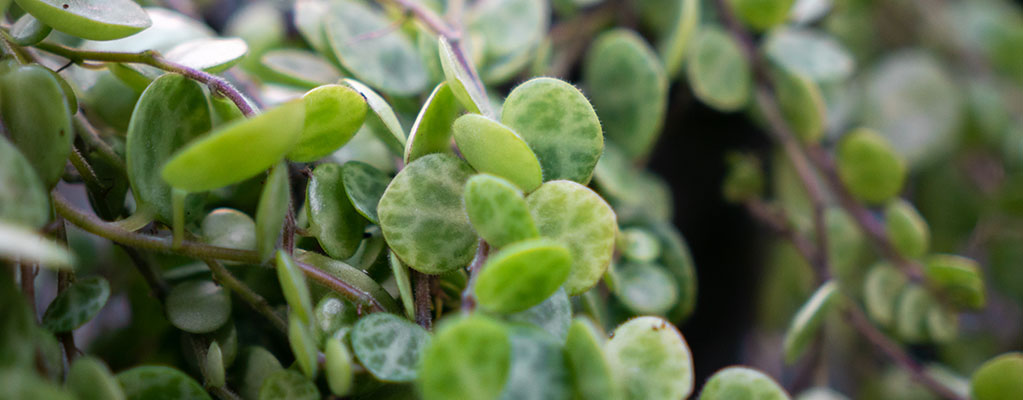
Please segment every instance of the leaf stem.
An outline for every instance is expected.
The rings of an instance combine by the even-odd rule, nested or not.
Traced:
[[[431,309],[432,305],[431,284],[436,277],[422,273],[418,271],[412,270],[412,274],[415,281],[414,295],[415,301],[416,322],[426,330],[432,330],[432,320]]]
[[[469,277],[466,287],[462,294],[461,307],[464,312],[470,312],[476,308],[476,302],[473,290],[475,279],[479,271],[488,258],[489,252],[489,246],[487,242],[481,238],[478,242],[477,251],[471,263],[467,269]]]

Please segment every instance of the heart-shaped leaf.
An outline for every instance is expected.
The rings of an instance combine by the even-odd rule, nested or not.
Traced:
[[[367,104],[362,95],[347,86],[333,84],[318,87],[306,93],[302,98],[305,105],[305,120],[300,140],[296,146],[288,155],[289,160],[299,162],[309,162],[317,160],[332,153],[350,140],[363,124],[368,109]]]
[[[0,136],[0,220],[14,224],[22,225],[31,228],[41,228],[49,220],[50,214],[49,198],[45,186],[28,160],[6,137]]]
[[[358,213],[346,194],[342,166],[336,164],[327,163],[317,166],[314,170],[307,189],[307,209],[309,220],[309,232],[316,237],[322,248],[330,255],[335,258],[344,259],[353,255],[362,241],[366,220]]]
[[[565,360],[571,375],[572,386],[578,398],[601,400],[611,400],[623,398],[622,388],[603,349],[606,338],[589,320],[582,318],[575,318],[569,328],[563,351],[565,356]]]
[[[449,153],[452,133],[452,126],[458,115],[460,108],[450,86],[445,83],[441,83],[433,91],[426,101],[417,117],[405,146],[404,157],[405,162],[409,163],[418,158],[431,153]]]
[[[355,210],[374,224],[380,224],[377,211],[379,202],[391,180],[387,175],[368,164],[356,160],[345,164],[342,168],[344,191]]]
[[[109,283],[101,277],[91,277],[78,280],[57,296],[47,309],[42,318],[42,325],[52,332],[67,332],[78,328],[93,318],[103,307],[106,303],[110,293]]]
[[[305,112],[304,104],[298,100],[277,107],[251,119],[241,120],[226,125],[207,135],[192,142],[178,152],[164,165],[161,175],[171,186],[192,192],[204,191],[243,181],[271,167],[293,148],[300,138]]]
[[[572,261],[571,255],[566,247],[550,239],[541,238],[512,244],[504,248],[489,258],[476,278],[474,291],[480,305],[488,309],[503,313],[511,313],[523,311],[542,302],[556,291],[568,276]]]
[[[410,382],[416,379],[421,352],[429,345],[430,334],[420,326],[394,314],[386,313],[375,313],[359,319],[352,332],[351,343],[354,354],[365,367],[378,379],[388,382]]]
[[[692,50],[687,68],[687,76],[696,97],[716,109],[727,112],[735,111],[745,106],[749,99],[752,84],[751,69],[749,63],[735,39],[719,27],[703,27],[693,39]]]
[[[75,136],[71,126],[71,112],[65,99],[62,88],[49,70],[39,65],[11,65],[0,66],[0,79],[0,115],[11,141],[20,151],[34,168],[39,177],[47,187],[52,187],[60,180],[72,148],[72,143]]]
[[[129,36],[149,27],[153,23],[144,10],[135,1],[125,0],[17,0],[16,3],[23,9],[47,25],[71,35],[93,40],[110,40]]]
[[[667,107],[668,78],[654,50],[637,33],[623,29],[619,29],[604,33],[595,40],[586,57],[583,74],[586,89],[591,98],[608,139],[615,142],[632,158],[639,158],[648,154],[660,133]]]
[[[582,93],[572,85],[554,78],[534,78],[518,86],[508,95],[501,112],[501,122],[512,129],[527,142],[541,163],[544,181],[562,179],[585,183],[589,181],[604,146],[601,126],[593,107]]]
[[[197,382],[184,373],[176,369],[164,366],[142,366],[132,368],[117,374],[117,380],[123,388],[125,396],[129,400],[162,399],[186,399],[209,400],[210,396]]]
[[[604,348],[618,377],[624,382],[626,398],[632,400],[664,400],[685,398],[693,391],[693,367],[690,350],[684,338],[671,323],[661,318],[645,316],[632,319],[617,327]]]
[[[603,275],[611,261],[617,227],[614,212],[608,204],[589,188],[574,182],[560,180],[545,183],[525,199],[541,235],[562,242],[571,252],[573,263],[565,287],[570,295],[577,295],[591,288]]]
[[[290,184],[288,174],[289,170],[286,163],[278,163],[270,171],[261,193],[256,214],[255,250],[259,253],[262,262],[266,262],[272,255],[279,236],[282,231],[291,201]]]
[[[314,383],[300,373],[290,370],[280,370],[269,375],[262,383],[259,393],[258,400],[265,400],[284,399],[299,400],[316,400],[321,398],[318,388]]]
[[[510,374],[511,352],[510,334],[505,326],[487,317],[477,314],[442,322],[429,346],[425,349],[419,371],[419,385],[425,400],[457,399],[496,400],[501,396],[502,390]]]
[[[839,300],[840,295],[835,282],[829,281],[818,288],[816,292],[807,300],[794,317],[786,333],[784,342],[785,358],[788,363],[796,361],[807,349],[826,318]]]
[[[550,9],[547,3],[541,0],[501,0],[475,4],[469,14],[469,20],[467,27],[470,32],[479,34],[482,38],[487,59],[495,59],[533,47],[539,44],[548,30]]]
[[[484,174],[478,174],[469,179],[465,187],[464,199],[466,212],[476,232],[493,247],[500,248],[516,242],[537,237],[539,233],[527,206],[521,191],[510,182],[495,176]]]
[[[700,395],[699,400],[722,400],[738,398],[753,398],[765,400],[789,400],[788,394],[772,379],[760,371],[743,367],[728,367],[717,372],[707,381]]]
[[[210,280],[197,279],[188,281],[175,286],[170,291],[165,302],[167,317],[175,327],[190,333],[209,333],[224,325],[229,319],[231,311],[230,293]]]
[[[524,191],[529,192],[537,188],[542,182],[542,173],[539,161],[526,142],[517,134],[505,125],[478,114],[467,114],[455,120],[453,128],[454,138],[461,154],[477,171],[497,175],[512,182]]]
[[[405,167],[391,182],[381,199],[377,209],[381,228],[388,244],[394,253],[411,268],[424,273],[437,274],[468,265],[476,249],[477,238],[467,218],[461,201],[465,183],[473,172],[467,163],[451,155],[445,154],[430,154],[414,161]]]

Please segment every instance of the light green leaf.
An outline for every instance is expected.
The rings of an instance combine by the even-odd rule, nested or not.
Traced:
[[[315,53],[306,50],[290,49],[276,49],[268,51],[262,55],[261,62],[266,68],[266,78],[285,84],[311,89],[318,86],[333,83],[342,78],[341,72],[332,64]]]
[[[353,255],[362,241],[366,220],[358,213],[346,194],[343,179],[342,166],[336,164],[326,163],[318,166],[314,169],[307,188],[307,209],[309,220],[309,233],[316,237],[321,247],[330,255],[335,258],[344,259]]]
[[[751,68],[739,44],[724,29],[714,26],[703,27],[696,35],[687,68],[687,77],[695,96],[712,107],[725,112],[736,111],[745,106],[749,100],[752,84]]]
[[[162,366],[139,366],[120,373],[116,376],[128,400],[176,400],[183,399],[210,400],[209,394],[194,380],[184,373],[174,368]]]
[[[45,267],[59,269],[72,268],[74,258],[67,248],[41,236],[34,232],[17,225],[12,225],[0,220],[0,258],[12,261],[31,262],[38,263]]]
[[[1023,392],[1023,382],[1020,378],[1023,374],[1023,354],[1016,352],[1002,354],[982,364],[973,374],[971,378],[971,397],[977,400],[1010,400],[1019,394]]]
[[[67,160],[71,152],[74,135],[71,125],[71,113],[60,85],[52,73],[47,69],[37,64],[23,65],[8,65],[0,65],[0,80],[0,113],[9,138],[34,168],[39,177],[48,188],[54,186],[60,179],[64,171]]]
[[[165,304],[167,317],[174,326],[189,333],[209,333],[227,323],[231,312],[231,302],[229,292],[209,280],[198,279],[185,282],[172,287],[166,299]]]
[[[318,342],[322,345],[336,338],[343,339],[349,332],[354,325],[358,317],[358,311],[355,305],[349,301],[340,299],[332,294],[328,294],[319,301],[313,311],[314,321],[314,334],[319,338]]]
[[[605,339],[604,334],[595,327],[592,322],[584,318],[576,318],[571,323],[563,350],[576,398],[596,400],[615,400],[623,398],[623,392],[615,372],[603,350]]]
[[[737,17],[743,22],[758,31],[765,31],[786,21],[793,4],[794,0],[729,0],[730,7]]]
[[[887,140],[874,131],[864,128],[860,128],[845,135],[838,145],[836,157],[836,166],[839,177],[851,194],[860,200],[872,204],[882,203],[897,195],[902,188],[906,175],[906,163],[895,151]]]
[[[878,263],[872,267],[867,274],[864,282],[863,297],[865,307],[868,314],[873,320],[884,326],[891,326],[895,321],[895,310],[898,298],[907,282],[904,274],[889,264],[885,263]]]
[[[402,155],[406,144],[406,136],[401,124],[392,108],[384,98],[367,86],[355,80],[346,78],[342,82],[351,87],[362,95],[365,99],[370,109],[373,113],[367,118],[367,123],[372,129],[373,134],[379,138],[383,143],[397,155]]]
[[[325,356],[325,373],[329,388],[334,395],[339,396],[346,396],[352,391],[354,378],[352,368],[352,357],[343,343],[338,339],[328,339],[324,352]]]
[[[562,287],[541,303],[526,310],[504,316],[507,321],[531,324],[540,328],[547,332],[562,342],[568,333],[572,315],[572,305],[568,296],[563,287]]]
[[[451,45],[446,38],[440,37],[438,41],[439,58],[446,80],[447,86],[451,88],[452,93],[465,109],[470,112],[487,115],[491,114],[491,107],[483,88],[478,87],[476,81],[473,77],[473,73],[465,68],[463,63],[473,62],[472,60],[462,59],[455,54]]]
[[[975,309],[983,308],[986,301],[984,283],[978,263],[970,258],[946,254],[936,254],[928,257],[925,264],[924,273],[927,280],[942,292],[946,299],[956,306]]]
[[[308,286],[305,280],[305,276],[289,255],[282,250],[278,250],[276,258],[276,265],[277,275],[282,291],[287,302],[291,309],[291,314],[296,315],[303,324],[307,324],[311,322],[312,308],[312,302]]]
[[[277,107],[251,119],[240,120],[226,125],[207,135],[192,142],[178,152],[164,165],[161,175],[171,186],[192,192],[204,191],[236,183],[249,178],[269,168],[284,157],[299,141],[305,112],[303,102],[295,101]]]
[[[753,398],[761,400],[788,400],[789,396],[781,386],[768,376],[761,372],[750,368],[736,366],[723,369],[717,372],[706,382],[698,400],[727,400],[741,398]]]
[[[293,150],[287,155],[290,160],[298,162],[309,162],[317,160],[330,154],[348,142],[361,127],[365,119],[368,107],[362,95],[347,86],[333,84],[318,87],[306,93],[303,97],[305,108],[305,120],[300,140]]]
[[[676,0],[678,5],[672,9],[676,13],[673,24],[658,44],[658,53],[664,65],[668,77],[674,79],[682,70],[683,62],[688,53],[686,51],[689,47],[692,34],[696,31],[700,16],[700,0]]]
[[[42,228],[50,218],[49,197],[46,188],[29,161],[5,136],[0,135],[0,220],[7,223],[20,225],[30,228]]]
[[[116,39],[132,35],[150,26],[152,22],[143,9],[135,1],[125,0],[16,0],[17,5],[47,25],[71,35],[93,40],[107,40]]]
[[[611,261],[617,227],[614,212],[607,203],[591,190],[575,182],[558,180],[545,183],[525,199],[542,236],[551,238],[564,243],[571,253],[573,262],[565,287],[570,295],[577,295],[589,289],[602,277]]]
[[[264,263],[271,258],[279,236],[283,228],[291,200],[289,177],[289,169],[286,163],[278,163],[271,170],[262,189],[256,214],[256,238],[255,249]]]
[[[841,81],[849,77],[854,72],[854,59],[838,41],[831,37],[815,30],[803,28],[785,28],[772,31],[766,39],[763,47],[768,59],[788,71],[802,75],[818,82],[828,81],[830,82]]]
[[[542,182],[542,173],[540,164],[536,156],[525,141],[517,134],[505,125],[478,114],[468,114],[456,119],[453,128],[455,141],[462,155],[477,171],[496,175],[509,180],[526,192],[536,189]]]
[[[404,159],[407,164],[422,156],[433,153],[449,153],[452,133],[452,125],[458,116],[460,109],[450,86],[446,83],[441,83],[433,91],[424,104],[412,128],[404,150]]]
[[[74,360],[68,372],[66,386],[79,400],[125,400],[125,395],[120,385],[106,365],[99,359],[92,356],[84,356]]]
[[[313,379],[316,377],[318,370],[318,353],[316,341],[306,324],[299,315],[293,313],[289,315],[288,341],[291,349],[299,368],[306,377]]]
[[[374,224],[380,224],[377,211],[379,202],[391,180],[387,175],[368,164],[357,161],[352,161],[345,164],[342,169],[344,192],[356,211]]]
[[[437,274],[468,265],[476,249],[477,238],[466,216],[461,198],[464,191],[465,183],[473,172],[469,165],[454,156],[445,154],[431,154],[420,158],[407,165],[391,182],[380,201],[378,208],[378,214],[384,237],[394,253],[410,267],[424,273]]]
[[[106,303],[110,293],[109,283],[101,277],[89,277],[91,278],[79,279],[56,297],[46,310],[42,317],[42,326],[52,332],[68,332],[78,328],[93,318],[103,307]]]
[[[249,49],[245,41],[239,38],[200,38],[178,44],[165,53],[164,57],[169,60],[188,67],[213,73],[225,71],[243,59]]]
[[[615,279],[614,291],[618,299],[637,315],[663,315],[675,305],[678,299],[678,291],[674,277],[665,269],[657,265],[646,263],[626,263],[622,265],[613,267],[613,275]]]
[[[927,312],[934,301],[925,288],[915,284],[911,284],[906,286],[898,300],[897,305],[895,319],[895,330],[899,337],[910,343],[918,343],[922,342],[927,338],[926,325]]]
[[[17,20],[10,28],[10,33],[14,43],[20,46],[28,46],[33,45],[43,40],[52,32],[52,28],[41,22],[30,14],[26,13],[17,19]]]
[[[204,361],[204,367],[201,369],[207,385],[214,387],[223,387],[225,384],[225,368],[222,350],[217,342],[213,341],[208,348],[206,353],[206,357]]]
[[[561,342],[546,332],[530,326],[514,326],[509,329],[512,356],[508,378],[501,396],[501,400],[537,400],[558,399],[567,400],[571,398],[571,385],[564,355],[561,350]]]
[[[815,82],[805,75],[778,69],[774,74],[773,80],[776,94],[782,114],[788,123],[790,129],[805,143],[815,143],[823,136],[827,121],[827,112],[824,100],[819,87]]]
[[[486,52],[485,58],[493,59],[517,52],[536,46],[547,32],[549,23],[549,7],[546,1],[538,0],[500,0],[474,4],[467,16],[468,22],[467,27],[471,33],[478,33],[482,38]]]
[[[321,398],[319,391],[315,384],[300,373],[290,370],[280,370],[269,375],[263,382],[259,392],[258,400],[276,400],[280,399],[299,400],[316,400]]]
[[[510,335],[506,327],[487,317],[476,314],[451,320],[443,321],[431,343],[425,350],[419,372],[419,386],[425,400],[459,399],[492,400],[498,399],[510,374],[511,346]]]
[[[553,294],[567,278],[572,261],[571,255],[566,247],[552,240],[541,238],[508,245],[488,259],[477,276],[474,290],[479,304],[488,309],[503,313],[511,313],[523,311],[540,303]]]
[[[237,210],[226,208],[219,208],[212,211],[203,219],[201,227],[204,242],[215,246],[245,250],[254,250],[256,245],[256,226],[254,221],[247,215]]]
[[[919,258],[924,256],[928,250],[930,239],[930,231],[927,223],[910,202],[898,199],[889,203],[885,208],[885,231],[894,248],[904,257],[913,258]]]
[[[537,237],[539,233],[520,190],[511,183],[501,178],[485,174],[478,174],[469,179],[465,187],[464,200],[466,213],[476,232],[494,248],[501,248],[512,243]]]
[[[620,231],[620,244],[622,256],[631,261],[640,262],[654,262],[661,253],[661,247],[659,238],[652,233],[641,228],[627,228]]]
[[[378,379],[388,382],[410,382],[416,379],[421,352],[429,345],[430,339],[429,333],[418,325],[394,314],[386,313],[374,313],[360,319],[356,324],[352,332],[351,343],[354,354],[365,367]]]
[[[626,398],[632,400],[664,400],[685,398],[693,391],[693,367],[690,350],[684,338],[671,323],[661,318],[648,316],[631,319],[616,328],[611,339],[605,344],[604,349],[610,359],[616,375],[624,382]]]
[[[834,281],[829,281],[821,286],[799,310],[793,319],[785,335],[784,345],[786,362],[791,364],[799,358],[807,349],[825,319],[839,300],[838,287]]]

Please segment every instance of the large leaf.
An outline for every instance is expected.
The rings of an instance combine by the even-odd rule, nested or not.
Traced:
[[[971,396],[977,400],[1009,400],[1023,392],[1023,379],[1019,379],[1023,374],[1023,353],[1006,353],[987,361],[974,372],[971,378]]]
[[[305,108],[305,120],[300,139],[293,150],[287,155],[290,160],[298,162],[309,162],[317,160],[330,154],[348,142],[356,133],[364,122],[368,108],[367,103],[361,94],[347,86],[334,84],[321,86],[307,92],[303,97]]]
[[[419,372],[419,383],[424,399],[429,400],[458,399],[495,400],[499,398],[510,373],[511,354],[512,348],[508,329],[497,322],[481,315],[472,315],[443,322],[439,328],[429,347],[425,350]]]
[[[630,320],[617,327],[604,348],[615,370],[615,374],[624,382],[626,398],[632,400],[673,400],[687,397],[693,391],[693,367],[690,350],[684,338],[670,322],[657,317],[639,317]]]
[[[66,33],[86,39],[99,40],[108,40],[120,38],[134,34],[150,26],[152,22],[144,10],[135,1],[125,0],[16,0],[17,4],[23,9],[47,25]]]

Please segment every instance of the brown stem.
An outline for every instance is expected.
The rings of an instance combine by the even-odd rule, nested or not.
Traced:
[[[425,329],[432,330],[432,317],[431,313],[432,305],[432,299],[431,290],[432,282],[436,277],[412,270],[412,274],[415,281],[414,296],[415,300],[416,322]]]
[[[476,303],[475,297],[473,291],[476,276],[489,256],[489,246],[487,242],[481,238],[478,242],[477,251],[472,262],[468,267],[469,280],[462,294],[461,307],[464,312],[469,312],[475,309]]]

